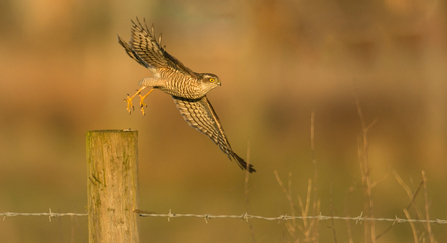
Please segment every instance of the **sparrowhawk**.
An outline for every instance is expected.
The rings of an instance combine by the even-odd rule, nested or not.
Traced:
[[[162,35],[156,40],[153,24],[150,32],[144,20],[144,26],[137,18],[136,22],[132,21],[131,38],[129,43],[124,42],[118,35],[118,41],[125,50],[129,56],[137,62],[151,71],[154,76],[142,79],[138,84],[142,87],[132,96],[127,96],[127,109],[130,113],[133,109],[132,100],[137,94],[140,98],[140,105],[143,116],[145,105],[144,100],[154,89],[158,89],[172,96],[176,105],[184,119],[189,125],[207,136],[232,160],[234,159],[242,169],[247,169],[250,173],[255,171],[252,165],[247,165],[247,163],[233,151],[228,141],[220,121],[206,95],[211,90],[221,85],[219,77],[213,74],[207,73],[197,73],[186,67],[178,60],[166,52],[166,47],[161,46]],[[142,96],[141,91],[148,87],[153,87],[146,95]]]

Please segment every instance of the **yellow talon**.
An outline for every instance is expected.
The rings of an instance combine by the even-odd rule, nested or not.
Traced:
[[[127,102],[127,107],[126,109],[129,113],[130,115],[132,110],[133,112],[134,108],[134,107],[132,103],[132,99],[138,94],[139,95],[142,90],[146,88],[146,86],[145,86],[143,87],[142,87],[138,90],[137,91],[134,95],[130,97],[129,94],[128,94],[126,99],[123,100]]]
[[[144,107],[148,107],[147,106],[144,102],[144,100],[154,89],[153,87],[148,93],[143,96],[139,93],[140,101],[140,106],[142,114],[145,115],[144,108]]]
[[[134,106],[132,104],[132,99],[133,99],[135,95],[131,97],[128,95],[130,94],[128,94],[126,99],[123,100],[127,102],[127,107],[126,109],[129,113],[130,115],[132,110],[133,111],[134,110]]]
[[[143,96],[141,95],[141,91],[147,87],[148,86],[144,86],[137,90],[137,91],[134,95],[130,97],[129,94],[128,94],[126,99],[123,100],[127,102],[127,107],[126,109],[130,115],[132,110],[133,112],[134,108],[134,107],[132,103],[133,97],[134,99],[137,94],[140,98],[140,106],[142,114],[145,115],[144,111],[144,107],[147,106],[144,102],[144,100],[154,89],[153,87],[147,94]]]

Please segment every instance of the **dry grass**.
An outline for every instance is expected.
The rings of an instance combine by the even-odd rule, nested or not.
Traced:
[[[299,195],[298,198],[299,213],[301,214],[303,221],[298,223],[296,219],[285,222],[285,226],[293,242],[318,242],[319,238],[319,220],[314,218],[309,220],[308,215],[318,215],[320,211],[320,201],[317,196],[318,189],[317,182],[318,175],[317,168],[317,162],[315,158],[314,131],[315,113],[311,112],[311,141],[312,161],[314,168],[313,179],[308,179],[307,191],[305,203]],[[402,212],[409,221],[413,236],[415,242],[428,242],[433,243],[437,242],[434,236],[431,228],[429,212],[429,203],[428,199],[425,172],[422,170],[422,180],[414,193],[410,188],[402,179],[395,170],[393,172],[396,179],[409,196],[410,201],[408,205]],[[361,106],[358,98],[356,98],[356,104],[362,127],[362,133],[358,140],[358,152],[359,162],[365,199],[363,216],[367,218],[374,219],[374,202],[372,193],[372,189],[380,182],[375,182],[371,181],[368,154],[369,141],[368,140],[368,131],[378,122],[375,120],[367,126],[366,124]],[[364,225],[364,242],[369,243],[375,243],[380,238],[387,234],[393,227],[397,221],[393,222],[389,227],[379,234],[376,233],[376,225],[375,220],[366,220],[362,222]],[[297,207],[292,195],[292,172],[289,173],[287,187],[282,181],[276,169],[274,172],[277,181],[284,193],[289,203],[290,211],[292,217],[297,216]],[[418,224],[411,220],[410,210],[412,207],[416,213],[416,219],[426,219],[427,223],[423,225],[423,230],[418,230]],[[416,199],[423,188],[424,194],[424,204],[425,216],[422,209],[416,203]],[[346,225],[348,241],[350,243],[354,242],[349,217],[346,220]],[[334,242],[337,242],[337,234],[333,218],[329,227],[332,230]],[[333,217],[334,208],[332,202],[332,184],[330,191],[330,216]]]
[[[424,219],[424,215],[420,207],[417,205],[416,200],[417,197],[423,188],[424,194],[424,202],[425,218],[427,221],[422,230],[417,227],[414,223],[410,222],[410,224],[415,242],[427,242],[428,237],[429,242],[433,243],[437,242],[432,231],[431,226],[429,222],[430,219],[429,214],[429,205],[427,188],[426,184],[427,180],[425,176],[425,171],[422,171],[422,179],[418,187],[414,193],[412,192],[410,188],[399,175],[398,173],[394,171],[394,175],[396,179],[402,187],[406,191],[409,198],[410,198],[410,202],[408,206],[404,210],[403,208],[403,212],[408,219],[412,218],[409,211],[412,207],[416,214],[416,219]],[[386,230],[388,231],[394,225],[392,225]]]
[[[302,218],[302,222],[298,223],[296,219],[293,219],[290,221],[285,222],[286,229],[293,240],[293,242],[318,242],[318,238],[319,234],[318,230],[319,228],[319,219],[316,218],[308,219],[308,215],[317,215],[320,210],[320,200],[314,201],[311,198],[313,184],[311,179],[309,179],[308,183],[306,199],[305,204],[300,196],[296,197],[298,198],[299,213],[300,212]],[[297,214],[296,209],[298,208],[295,204],[291,194],[292,188],[291,177],[292,179],[292,173],[289,173],[288,182],[287,188],[279,176],[278,172],[275,170],[274,172],[277,180],[285,195],[289,203],[291,215],[294,218]],[[317,212],[312,212],[315,210]],[[301,236],[303,238],[301,241]]]
[[[307,215],[317,215],[320,211],[320,201],[317,196],[318,189],[317,182],[318,175],[317,162],[315,156],[315,138],[314,134],[315,114],[312,110],[311,117],[311,135],[310,135],[312,155],[312,161],[314,168],[314,179],[308,179],[307,193],[305,202],[304,203],[302,197],[298,196],[298,203],[301,215],[303,218],[302,224],[300,224],[294,219],[285,223],[286,228],[294,242],[300,242],[300,236],[298,232],[304,237],[303,242],[318,242],[319,236],[319,219],[308,219]],[[289,171],[288,184],[287,189],[279,175],[276,169],[274,172],[278,183],[282,189],[289,203],[291,215],[293,218],[296,214],[296,206],[291,194],[292,190],[292,173]],[[334,237],[335,235],[335,228],[334,230]]]

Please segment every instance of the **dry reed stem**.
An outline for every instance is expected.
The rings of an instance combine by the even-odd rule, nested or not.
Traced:
[[[409,221],[411,228],[412,228],[413,235],[415,242],[416,243],[420,242],[419,241],[416,228],[413,222]],[[409,220],[411,219],[410,215],[407,209],[404,209],[403,211],[407,218]]]
[[[420,218],[421,215],[420,210],[416,207],[415,200],[420,191],[421,188],[424,183],[424,181],[421,181],[415,193],[413,194],[411,190],[405,183],[396,171],[393,171],[393,173],[395,177],[398,182],[404,189],[407,193],[410,199],[410,203],[408,205],[404,210],[408,211],[411,207],[412,205],[419,216],[420,219],[421,217]],[[388,232],[395,224],[395,222],[389,226],[389,227],[382,232],[376,236],[376,240],[378,239]]]
[[[319,237],[319,233],[318,228],[319,230],[319,224],[320,220],[321,219],[318,218],[314,219],[314,224],[313,237],[315,240],[315,242],[318,242]],[[321,207],[321,201],[318,199],[317,201],[312,204],[316,204],[315,207],[318,212],[320,211]]]
[[[309,224],[308,221],[307,217],[309,214],[309,210],[310,200],[312,188],[312,181],[310,178],[308,181],[308,187],[306,199],[306,204],[304,205],[302,201],[301,197],[298,196],[299,205],[301,210],[301,212],[303,219],[303,227],[299,227],[303,233],[305,237],[305,242],[309,242],[313,240],[312,232],[314,221],[313,219]]]
[[[300,242],[297,233],[297,229],[301,231],[305,238],[302,242],[318,242],[318,225],[319,219],[314,217],[309,221],[308,217],[310,209],[312,190],[313,186],[312,179],[309,179],[308,182],[307,192],[305,204],[299,195],[298,198],[298,202],[301,212],[301,218],[303,221],[303,225],[296,224],[296,219],[294,218],[292,220],[285,223],[285,226],[290,235],[294,240],[296,242]],[[291,179],[292,173],[289,173],[288,184],[288,188],[286,188],[284,184],[280,178],[278,172],[275,170],[274,172],[279,185],[280,185],[289,203],[292,216],[295,217],[296,211],[295,213],[296,208],[291,195],[292,188],[292,184]],[[320,209],[320,202],[313,202],[313,207],[316,211]]]
[[[312,110],[311,115],[311,136],[310,140],[311,144],[312,159],[313,169],[314,167],[313,180],[313,184],[311,180],[311,184],[313,189],[313,194],[312,215],[317,215],[320,209],[320,205],[317,192],[318,192],[318,177],[317,162],[315,154],[315,111]],[[312,237],[314,240],[314,242],[318,242],[318,229],[319,221],[317,218],[316,220],[312,220],[312,228],[316,230],[312,230]],[[308,200],[310,203],[309,199],[310,197],[310,193],[308,190]]]
[[[393,171],[394,174],[396,179],[399,183],[406,191],[408,195],[411,200],[409,204],[406,208],[408,211],[412,205],[415,209],[417,213],[419,218],[422,218],[422,214],[416,205],[415,200],[421,189],[424,183],[425,183],[424,180],[421,181],[415,193],[413,194],[409,187],[404,182],[396,171]]]
[[[427,191],[426,186],[426,182],[425,171],[422,171],[422,180],[419,185],[415,193],[413,194],[410,189],[398,174],[397,172],[393,171],[395,178],[404,189],[408,195],[411,200],[407,207],[402,211],[406,215],[407,219],[410,219],[409,209],[413,206],[419,219],[423,219],[424,218],[421,211],[417,206],[415,200],[422,188],[424,188],[425,210],[426,215],[425,216],[427,223],[423,225],[427,232],[431,243],[437,242],[432,232],[430,223],[429,212],[429,205]],[[420,237],[417,237],[417,232],[414,223],[410,221],[410,222],[415,240],[415,242],[419,242],[419,240],[425,241],[424,233],[422,233]],[[394,222],[391,226],[375,238],[377,239],[392,228],[394,224]]]
[[[353,243],[352,234],[351,228],[350,225],[348,218],[346,221],[347,225],[348,238],[348,242],[351,243]]]
[[[330,191],[330,209],[331,223],[331,227],[329,228],[332,228],[334,238],[334,242],[337,243],[337,240],[335,228],[333,217],[333,213],[332,196],[332,184],[331,182]]]
[[[425,171],[423,169],[422,173],[422,176],[424,187],[425,208],[425,210],[427,223],[426,226],[430,241],[430,243],[432,243],[436,242],[431,229],[429,213],[429,206],[427,190],[426,183],[427,180],[425,176]]]
[[[365,206],[368,210],[370,218],[374,218],[374,205],[372,197],[370,176],[368,156],[368,146],[369,148],[368,139],[368,130],[376,124],[377,120],[374,120],[371,124],[367,126],[364,117],[362,109],[358,98],[356,95],[356,102],[358,114],[361,122],[362,130],[362,142],[363,146],[361,150],[359,147],[359,158],[361,166],[362,176],[362,180],[365,186],[365,193],[367,198],[367,202]],[[365,242],[368,242],[367,238],[371,238],[371,242],[374,243],[376,242],[375,223],[374,221],[369,222],[369,223],[369,232],[371,236],[367,237],[367,228],[365,228]]]
[[[292,172],[289,172],[288,185],[288,197],[290,201],[290,204],[292,216],[295,216],[295,206],[292,200],[291,191],[292,193],[292,182],[291,180],[292,176]],[[296,225],[296,219],[292,220],[293,226],[295,229]]]
[[[347,215],[346,221],[346,224],[348,236],[348,241],[349,243],[353,243],[352,235],[352,231],[350,225],[349,212],[348,214],[347,207],[347,200],[345,196],[344,201],[345,214]]]
[[[421,181],[415,193],[413,194],[410,189],[406,184],[401,178],[398,174],[397,172],[394,172],[396,180],[397,180],[402,187],[406,190],[408,195],[411,200],[406,209],[409,210],[412,205],[416,212],[418,217],[416,218],[422,219],[423,217],[422,213],[418,207],[417,206],[415,200],[417,196],[421,190],[425,182],[424,180]],[[425,224],[424,227],[426,227]]]
[[[249,178],[250,154],[250,143],[248,140],[247,145],[247,163],[245,172],[245,189],[246,207],[246,211],[248,214],[249,210],[249,188],[248,181],[249,183]],[[252,241],[254,243],[256,242],[255,238],[254,229],[252,223],[247,218],[246,220],[249,226],[250,231],[251,235]]]
[[[275,169],[274,173],[279,184],[287,198],[288,202],[289,200],[289,204],[291,211],[292,217],[296,216],[295,215],[294,204],[290,193],[291,187],[291,172],[289,172],[289,181],[288,186],[289,188],[287,189],[282,181],[279,176],[278,172]],[[297,238],[295,229],[296,221],[294,218],[292,221],[292,223],[288,222],[285,224],[290,235],[295,239]]]

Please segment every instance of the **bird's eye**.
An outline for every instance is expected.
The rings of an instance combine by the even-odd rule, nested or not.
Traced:
[[[213,83],[215,82],[215,78],[210,78],[209,81]]]

